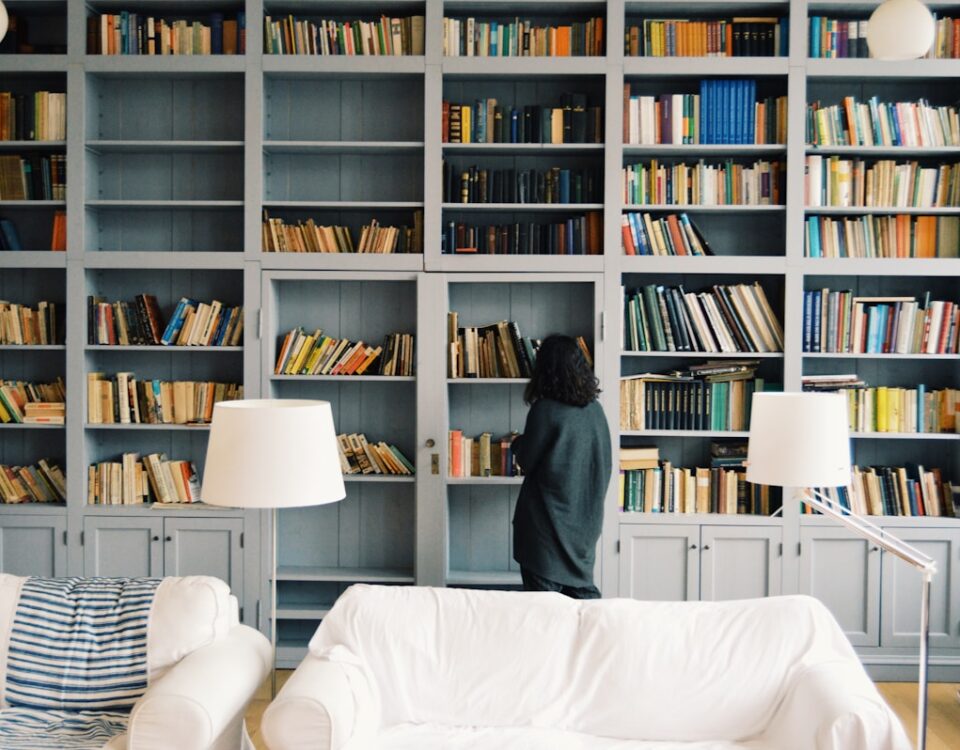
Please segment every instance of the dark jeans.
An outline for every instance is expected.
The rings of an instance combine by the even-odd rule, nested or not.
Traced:
[[[601,598],[600,592],[596,586],[580,587],[567,586],[547,579],[537,575],[521,567],[521,574],[525,591],[545,591],[558,592],[573,599],[597,599]]]

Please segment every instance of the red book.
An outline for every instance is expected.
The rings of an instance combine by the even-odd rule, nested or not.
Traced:
[[[449,128],[450,106],[449,100],[444,100],[442,103],[442,125],[441,140],[443,144],[449,142]]]

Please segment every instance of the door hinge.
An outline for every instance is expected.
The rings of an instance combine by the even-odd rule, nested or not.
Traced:
[[[82,530],[80,533],[80,545],[84,547],[85,541],[85,534]]]
[[[618,555],[620,553],[621,545],[619,538],[615,543],[615,551]]]
[[[241,532],[239,536],[239,546],[242,550],[244,547],[244,532]]]
[[[65,547],[68,543],[68,533],[65,529],[62,533],[62,543]]]
[[[606,319],[605,312],[601,310],[600,315],[600,340],[603,341],[605,340],[606,323]]]
[[[256,605],[255,611],[256,627],[258,630],[262,627],[261,618],[261,605],[260,600],[257,600]]]
[[[431,473],[434,475],[439,475],[440,471],[440,453],[431,453]]]
[[[243,623],[244,617],[244,608],[241,606],[239,609],[239,620],[242,624]]]
[[[262,340],[263,318],[263,312],[261,307],[257,311],[257,338]]]
[[[782,557],[783,555],[783,544],[781,541],[778,545],[778,556]]]
[[[802,543],[798,541],[797,546],[797,555],[800,556],[802,552]]]

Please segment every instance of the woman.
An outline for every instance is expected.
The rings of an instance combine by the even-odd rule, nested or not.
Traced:
[[[575,340],[569,336],[551,335],[543,341],[538,352],[533,375],[525,393],[525,401],[531,405],[523,434],[514,440],[514,454],[525,475],[514,515],[514,559],[520,564],[524,588],[529,591],[557,591],[574,598],[600,598],[600,593],[593,581],[596,544],[600,536],[605,495],[611,474],[611,451],[609,430],[603,410],[597,401],[598,382]]]

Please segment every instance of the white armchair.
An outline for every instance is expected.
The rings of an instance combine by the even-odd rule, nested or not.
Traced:
[[[169,578],[147,583],[143,591],[121,593],[112,583],[123,579],[29,579],[0,574],[0,748],[106,748],[110,750],[235,750],[250,747],[244,725],[244,710],[271,669],[271,646],[262,633],[238,623],[237,604],[224,581],[204,576]],[[57,674],[63,656],[50,648],[51,638],[62,644],[63,653],[89,648],[101,658],[104,653],[116,654],[116,668],[110,679],[100,677],[109,667],[99,667],[89,682],[78,685],[72,668]],[[37,667],[23,662],[39,658],[46,659],[41,668],[54,674],[46,684],[23,678]],[[91,581],[104,582],[105,599],[72,593]],[[51,599],[37,602],[33,589],[38,581],[50,584]],[[84,611],[101,607],[105,600],[110,613],[101,616]],[[60,604],[59,591],[70,591]],[[49,611],[51,622],[39,621]]]

